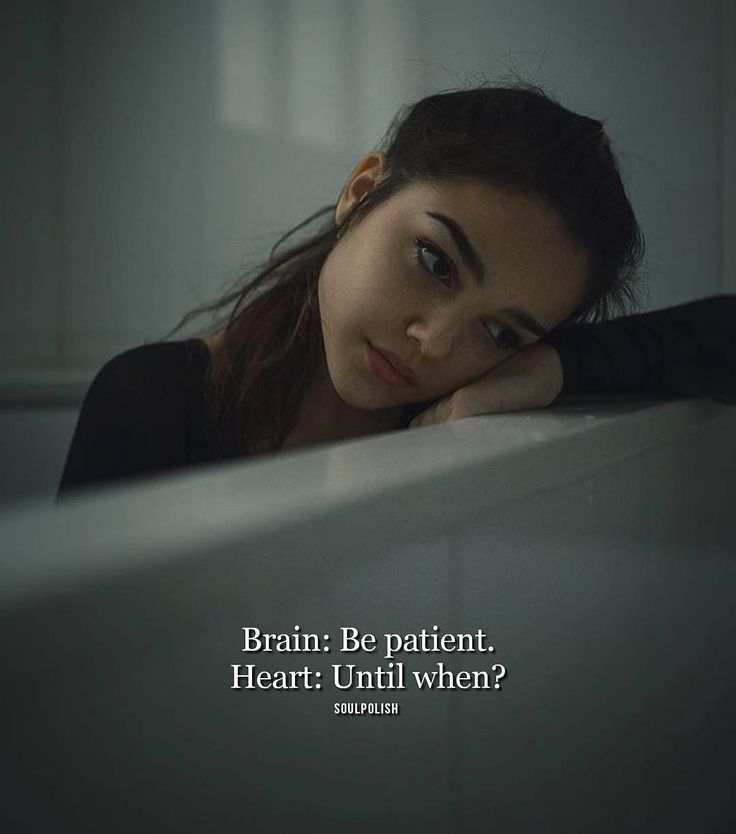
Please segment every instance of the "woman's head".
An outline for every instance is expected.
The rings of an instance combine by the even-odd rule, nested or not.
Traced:
[[[491,184],[506,191],[536,197],[559,215],[571,239],[588,253],[590,263],[585,295],[571,315],[575,318],[601,318],[630,299],[633,276],[643,254],[643,240],[601,122],[566,110],[535,87],[520,85],[512,87],[484,87],[429,96],[398,113],[380,147],[385,157],[384,176],[376,189],[339,220],[349,228],[375,206],[410,183],[470,179]]]
[[[324,261],[319,280],[319,308],[326,359],[331,380],[343,400],[358,408],[375,409],[410,403],[432,401],[463,386],[569,318],[585,297],[590,260],[584,249],[571,239],[559,215],[539,198],[468,177],[411,182],[376,205],[343,236]],[[372,153],[356,168],[341,195],[336,214],[338,222],[372,193],[385,174],[385,157]],[[381,361],[382,353],[405,373],[393,376]]]
[[[414,105],[391,127],[382,152],[370,154],[359,163],[345,184],[334,213],[340,242],[327,255],[319,281],[319,307],[328,368],[337,391],[353,406],[368,408],[435,399],[460,387],[566,320],[598,311],[627,291],[631,268],[640,254],[641,238],[601,124],[566,110],[534,89],[486,88],[432,96]],[[382,373],[382,364],[373,347],[403,369],[408,382]]]
[[[328,208],[330,219],[317,234],[289,250],[278,249],[293,233],[279,240],[268,263],[255,279],[206,309],[219,311],[231,306],[212,362],[211,389],[214,400],[229,406],[223,413],[249,451],[279,449],[296,415],[296,409],[323,355],[336,390],[356,407],[377,408],[432,399],[463,383],[563,321],[605,315],[629,297],[631,278],[644,250],[642,239],[601,123],[570,112],[534,88],[517,86],[469,90],[429,96],[397,116],[380,149],[364,158],[349,177],[336,205]],[[411,365],[418,386],[402,386],[381,361],[380,352]]]

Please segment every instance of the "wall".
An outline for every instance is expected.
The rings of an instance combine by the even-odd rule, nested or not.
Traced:
[[[721,0],[719,10],[721,85],[720,95],[721,109],[720,115],[722,144],[720,151],[721,221],[722,280],[720,289],[725,292],[732,293],[736,292],[736,203],[736,51],[733,46],[736,41],[736,7],[727,0]]]
[[[0,451],[0,470],[3,474],[0,480],[0,504],[5,506],[35,500],[46,503],[54,497],[78,415],[78,406],[55,404],[41,405],[9,405],[0,409],[0,436],[2,440]]]
[[[2,256],[0,279],[0,344],[1,366],[4,370],[38,364],[52,364],[60,353],[59,331],[62,325],[62,238],[60,204],[64,172],[61,158],[59,34],[57,5],[51,0],[33,0],[27,3],[7,3],[2,6],[0,94],[4,127],[0,137],[0,174],[3,184],[3,199],[0,203],[0,249]]]

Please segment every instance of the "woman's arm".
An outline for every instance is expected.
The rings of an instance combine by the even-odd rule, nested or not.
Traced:
[[[594,325],[578,325],[563,327],[549,334],[545,341],[555,349],[560,358],[563,371],[563,394],[631,394],[644,396],[687,395],[708,397],[728,402],[736,402],[736,296],[717,296],[653,312],[629,316]]]
[[[561,394],[590,394],[633,395],[644,397],[675,396],[701,396],[736,403],[736,296],[717,296],[654,312],[634,315],[596,324],[565,326],[550,333],[544,340],[518,352],[477,380],[439,401],[412,421],[414,427],[475,415],[539,408],[549,405]]]

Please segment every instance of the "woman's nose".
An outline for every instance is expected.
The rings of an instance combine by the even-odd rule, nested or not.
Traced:
[[[422,354],[430,358],[441,358],[451,353],[455,342],[458,326],[457,317],[439,313],[434,315],[414,318],[407,327],[407,336],[418,343]]]

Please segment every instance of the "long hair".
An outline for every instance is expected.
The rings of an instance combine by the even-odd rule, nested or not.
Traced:
[[[206,389],[207,404],[217,444],[246,455],[279,450],[292,427],[323,351],[316,289],[322,266],[341,235],[382,202],[410,183],[468,176],[542,199],[561,216],[572,239],[587,251],[591,259],[586,296],[570,320],[598,320],[623,309],[632,298],[635,274],[644,252],[644,242],[601,122],[569,111],[533,85],[517,84],[506,87],[485,87],[432,95],[398,112],[381,145],[386,158],[386,176],[336,226],[333,206],[326,206],[283,236],[273,248],[268,261],[253,274],[242,277],[224,296],[189,313],[178,327],[203,312],[215,315],[209,334],[215,334]],[[286,245],[315,222],[318,227],[304,240]]]

